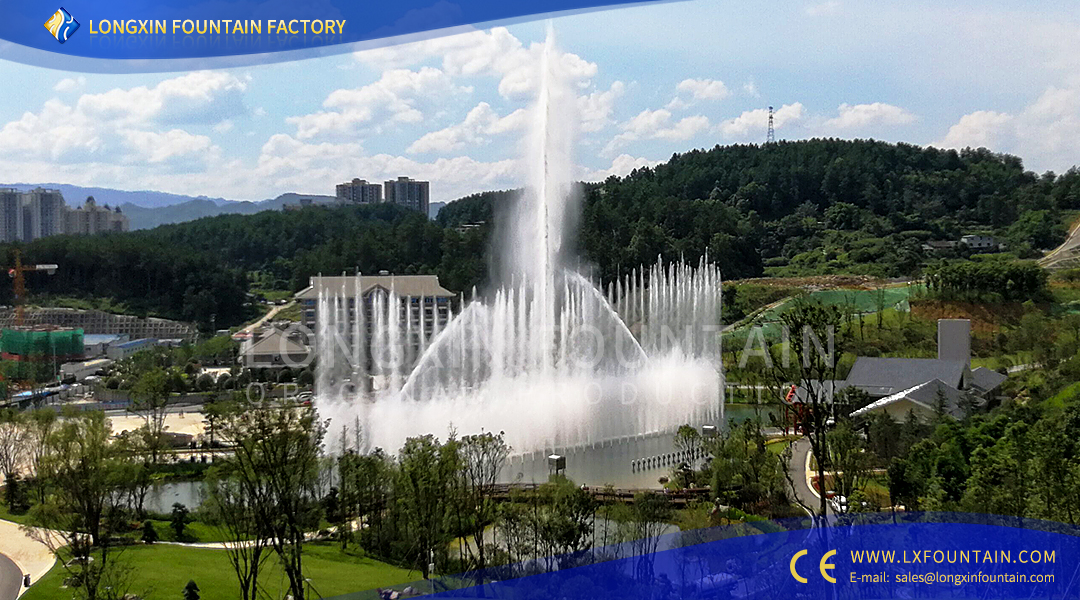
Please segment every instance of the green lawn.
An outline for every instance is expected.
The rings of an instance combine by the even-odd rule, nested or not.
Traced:
[[[775,455],[779,455],[783,453],[797,437],[789,436],[790,437],[771,439],[766,442],[766,450]]]
[[[124,552],[121,559],[131,568],[132,592],[147,600],[167,600],[179,598],[184,587],[190,579],[199,585],[202,600],[234,600],[238,595],[237,580],[224,550],[185,547],[161,544],[133,546]],[[305,547],[304,569],[314,588],[313,598],[327,597],[414,581],[422,577],[418,571],[408,571],[352,552],[344,553],[335,544],[311,544]],[[22,597],[26,600],[70,600],[72,593],[60,586],[66,574],[62,567],[57,566]],[[266,564],[264,573],[259,579],[271,598],[283,598],[287,592],[287,580],[273,557]]]
[[[176,541],[206,543],[223,541],[223,536],[217,528],[211,525],[198,521],[193,521],[186,524],[184,531],[185,540],[177,540],[170,521],[158,519],[150,519],[154,524],[154,528],[158,535],[158,539],[162,541]]]
[[[303,318],[303,309],[299,302],[294,302],[294,303],[284,308],[275,315],[275,320],[286,320],[298,322]]]

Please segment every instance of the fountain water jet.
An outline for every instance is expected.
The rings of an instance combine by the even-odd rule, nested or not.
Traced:
[[[529,144],[530,184],[510,211],[492,290],[464,302],[441,331],[438,317],[429,324],[415,299],[390,292],[366,298],[338,293],[322,293],[319,297],[316,406],[323,416],[350,426],[358,420],[367,446],[396,450],[407,437],[431,433],[442,436],[451,426],[460,432],[503,431],[516,452],[579,447],[651,433],[670,432],[683,423],[707,423],[724,419],[720,379],[720,271],[704,257],[695,265],[658,261],[608,285],[607,291],[570,265],[569,242],[575,230],[579,198],[573,187],[572,151],[577,97],[566,82],[550,30],[542,53],[540,87]]]

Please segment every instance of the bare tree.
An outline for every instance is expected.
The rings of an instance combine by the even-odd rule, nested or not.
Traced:
[[[259,596],[259,576],[263,565],[269,556],[267,534],[259,518],[259,507],[269,493],[259,481],[235,476],[226,463],[224,467],[210,478],[209,490],[206,505],[212,522],[225,539],[224,546],[231,565],[238,578],[241,600],[256,600]]]
[[[19,413],[12,408],[0,409],[0,476],[7,478],[16,477],[25,459],[25,449],[26,427]]]

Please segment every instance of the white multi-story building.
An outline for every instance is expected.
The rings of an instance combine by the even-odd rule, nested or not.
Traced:
[[[402,324],[408,319],[415,337],[409,342],[415,349],[419,348],[420,336],[444,329],[450,320],[452,293],[441,286],[436,275],[396,275],[382,274],[377,276],[360,276],[359,281],[353,276],[313,277],[309,287],[299,292],[295,296],[302,309],[301,323],[311,332],[317,332],[319,298],[321,294],[331,294],[347,300],[348,326],[344,328],[348,344],[352,343],[352,332],[357,313],[355,298],[360,297],[363,305],[361,317],[369,336],[374,322],[373,311],[376,300],[389,299],[391,292],[401,306],[391,314],[397,314]]]
[[[965,235],[960,238],[960,243],[972,249],[979,250],[995,250],[999,249],[999,244],[995,237],[984,235]]]

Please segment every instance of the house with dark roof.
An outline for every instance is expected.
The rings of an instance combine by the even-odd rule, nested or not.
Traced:
[[[938,380],[957,389],[965,387],[965,379],[969,377],[967,364],[961,361],[925,358],[892,358],[858,357],[851,369],[844,384],[863,390],[872,398],[882,398],[933,380]]]
[[[933,379],[877,400],[851,414],[852,417],[882,412],[897,421],[904,421],[911,412],[920,420],[927,421],[935,418],[940,410],[956,418],[964,417],[961,400],[966,393],[937,379]]]
[[[970,369],[970,321],[965,319],[940,319],[938,323],[938,358],[890,358],[858,357],[844,384],[863,390],[874,400],[871,404],[852,413],[853,417],[882,412],[902,421],[912,411],[922,420],[936,414],[943,402],[945,411],[954,416],[962,416],[961,401],[965,397],[976,403],[983,402],[994,394],[1006,380],[1007,376],[983,367]]]

